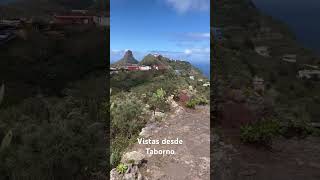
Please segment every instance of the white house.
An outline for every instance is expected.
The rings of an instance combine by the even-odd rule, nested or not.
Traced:
[[[14,26],[19,26],[21,23],[22,22],[18,19],[12,20],[0,19],[0,24]]]
[[[202,85],[205,87],[210,87],[210,82],[207,82]]]
[[[151,69],[151,67],[149,66],[139,66],[139,70],[144,71],[152,70]]]
[[[288,62],[295,63],[297,58],[297,55],[295,54],[286,54],[282,56],[282,60]]]
[[[194,76],[190,76],[188,77],[192,80],[194,80]]]
[[[271,56],[269,54],[269,48],[266,46],[258,46],[256,47],[255,48],[255,52],[262,56],[267,57]]]
[[[100,26],[110,26],[110,18],[105,16],[94,16],[93,19],[94,23]]]
[[[304,78],[309,79],[313,77],[320,78],[320,70],[301,70],[299,71],[298,72],[298,77],[300,78]]]

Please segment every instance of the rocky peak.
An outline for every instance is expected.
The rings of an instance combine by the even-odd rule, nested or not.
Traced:
[[[132,51],[131,50],[127,50],[125,53],[124,58],[130,59],[128,58],[134,58],[133,55]]]
[[[139,62],[134,58],[133,53],[131,50],[127,50],[124,55],[122,59],[121,59],[113,65],[120,65],[118,66],[125,65],[134,64],[138,64]]]

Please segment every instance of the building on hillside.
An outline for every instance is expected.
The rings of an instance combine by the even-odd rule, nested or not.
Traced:
[[[93,16],[93,21],[96,25],[105,27],[106,26],[110,26],[110,18],[105,16]]]
[[[0,19],[0,25],[4,25],[8,26],[17,27],[21,25],[22,21],[19,19]]]
[[[5,44],[11,40],[13,40],[16,36],[17,35],[13,32],[15,31],[7,30],[0,30],[0,45],[1,45]]]
[[[61,24],[65,25],[70,24],[94,24],[93,16],[83,15],[78,15],[72,14],[74,15],[54,15],[54,24]]]
[[[202,85],[205,87],[210,87],[210,82],[207,82]]]
[[[151,70],[151,67],[149,66],[139,66],[139,70],[142,71],[147,71]]]
[[[303,65],[309,68],[315,69],[319,69],[319,66],[316,65],[304,64]]]
[[[295,54],[286,54],[282,56],[282,60],[288,62],[295,63],[297,59],[297,55]]]
[[[256,47],[255,48],[255,52],[260,55],[265,57],[269,57],[270,55],[269,48],[266,46],[258,46]]]
[[[125,67],[126,70],[131,71],[136,71],[140,70],[139,66],[135,65],[129,65]]]
[[[175,70],[176,75],[181,75],[181,70]]]
[[[168,69],[168,67],[164,65],[154,65],[153,64],[152,69],[159,70],[164,70]]]
[[[194,80],[194,76],[190,76],[188,77],[192,80]]]
[[[88,14],[88,10],[83,10],[75,9],[70,11],[73,13],[79,13],[84,14]]]
[[[320,70],[302,70],[298,71],[298,77],[301,78],[311,79],[312,78],[320,79]]]

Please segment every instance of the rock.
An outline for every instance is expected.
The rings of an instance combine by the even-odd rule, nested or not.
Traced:
[[[165,118],[166,116],[166,114],[161,112],[155,112],[154,117],[153,119],[157,121],[157,120],[161,120]]]
[[[135,180],[136,178],[135,179],[135,174],[131,173],[127,174],[125,174],[123,178],[123,180]]]
[[[130,167],[124,175],[123,178],[123,180],[143,180],[143,176],[141,174],[137,165],[134,165]]]
[[[147,138],[151,136],[151,133],[147,127],[146,127],[144,128],[143,128],[139,134],[139,136],[141,136]]]
[[[122,180],[123,175],[119,174],[116,170],[115,168],[111,170],[110,173],[110,180]]]
[[[133,152],[129,152],[123,155],[121,162],[126,163],[133,163],[135,165],[141,165],[145,157],[145,155],[137,151],[131,151]],[[134,162],[131,162],[132,161]]]

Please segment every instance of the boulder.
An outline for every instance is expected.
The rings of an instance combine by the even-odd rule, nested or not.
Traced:
[[[155,118],[165,118],[166,115],[164,114],[166,113],[160,112],[155,112]]]
[[[145,157],[145,155],[137,151],[133,151],[131,152],[127,152],[127,153],[123,155],[121,162],[126,163],[133,163],[135,165],[141,165]]]
[[[115,168],[111,170],[110,173],[110,180],[122,180],[123,175],[118,173],[116,169],[117,168]]]

